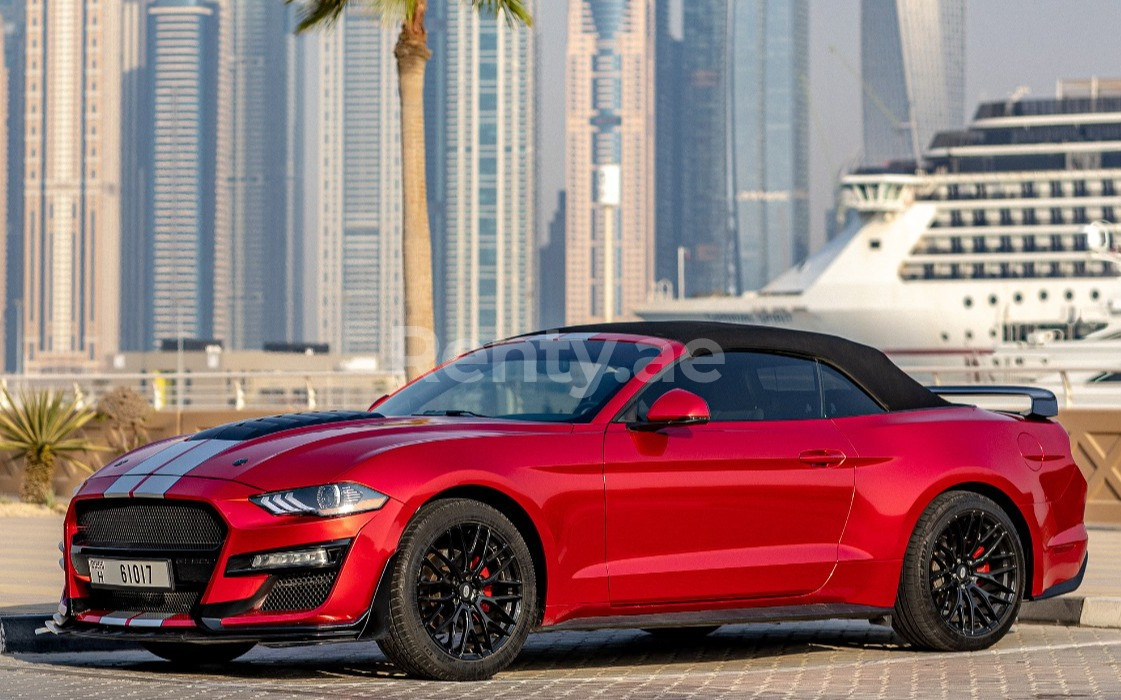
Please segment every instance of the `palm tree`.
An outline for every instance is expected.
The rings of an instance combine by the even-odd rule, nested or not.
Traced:
[[[407,379],[412,380],[433,367],[436,359],[431,246],[427,199],[424,93],[425,69],[430,56],[426,26],[428,0],[285,0],[303,5],[304,13],[297,31],[334,24],[350,4],[366,4],[388,21],[400,21],[402,29],[395,49],[399,78],[402,123],[403,235],[404,297],[406,337]],[[533,22],[524,0],[461,0],[469,3],[478,11],[496,18],[503,15],[510,24],[520,23],[529,26]]]
[[[75,400],[66,399],[61,392],[43,391],[21,395],[16,403],[6,388],[2,388],[3,405],[0,409],[0,450],[12,453],[25,461],[24,479],[21,491],[21,500],[28,503],[49,504],[53,498],[52,481],[58,461],[77,463],[76,459],[82,453],[104,449],[80,435],[79,431],[96,416],[95,412]]]

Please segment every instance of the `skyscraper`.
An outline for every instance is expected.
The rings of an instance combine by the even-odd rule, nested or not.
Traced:
[[[684,128],[661,137],[680,142],[679,161],[675,169],[679,174],[679,245],[687,250],[685,294],[689,296],[720,294],[734,287],[730,273],[731,242],[728,161],[729,126],[728,118],[729,73],[740,67],[731,62],[728,30],[729,0],[691,0],[683,4],[683,37],[678,58],[680,74],[678,118]]]
[[[0,240],[0,309],[6,309],[8,305],[7,273],[8,267],[8,246],[10,221],[7,196],[9,172],[8,167],[9,143],[8,139],[11,73],[7,62],[6,37],[0,31],[0,58],[3,62],[0,66],[0,165],[0,180],[0,231],[4,232]],[[0,322],[0,348],[5,348],[6,324]],[[4,17],[0,14],[0,28],[5,27]],[[0,321],[2,321],[4,314],[0,313]]]
[[[513,25],[458,0],[435,0],[431,6],[433,58],[429,73],[429,173],[433,175],[429,191],[436,211],[432,221],[437,263],[437,303],[444,305],[440,314],[442,342],[468,347],[532,330],[537,317],[536,162],[536,38],[534,29]]]
[[[965,0],[861,0],[861,61],[864,86],[863,110],[865,163],[880,164],[897,160],[917,160],[936,132],[960,127],[964,118],[965,20]]]
[[[148,21],[147,7],[151,0],[121,0],[121,179],[121,245],[122,259],[127,261],[127,269],[122,271],[120,286],[120,343],[122,351],[144,351],[153,348],[150,309],[152,268],[150,255],[148,209],[151,128],[149,106],[151,98],[147,75],[146,55],[148,48],[146,37]]]
[[[308,193],[308,200],[316,202],[314,221],[318,280],[316,294],[317,340],[329,343],[336,352],[377,354],[384,368],[403,366],[403,348],[399,347],[395,331],[402,323],[403,307],[401,246],[402,224],[402,186],[398,81],[394,56],[395,32],[368,12],[352,5],[332,30],[309,36],[315,44],[310,64],[315,87],[309,97],[316,106],[316,164],[313,170],[314,191]]]
[[[808,12],[806,0],[739,0],[731,5],[731,143],[736,257],[740,291],[758,289],[808,255],[809,219],[808,190]]]
[[[567,136],[566,185],[567,196],[566,287],[566,315],[569,323],[625,318],[634,307],[646,301],[654,280],[654,223],[655,155],[654,140],[655,92],[654,51],[655,21],[653,0],[572,0],[569,5],[568,31],[566,132]]]
[[[277,0],[219,0],[219,41],[214,290],[214,335],[233,348],[258,348],[268,341],[284,339],[287,334],[286,310],[287,258],[286,240],[287,146],[287,7]]]
[[[2,108],[6,116],[5,157],[0,168],[4,168],[5,187],[0,193],[4,197],[5,217],[5,235],[0,241],[6,260],[2,270],[4,277],[0,293],[4,294],[3,319],[3,361],[8,370],[18,369],[19,363],[17,343],[21,332],[17,327],[22,315],[23,271],[23,249],[24,121],[24,68],[26,59],[25,30],[26,11],[23,0],[0,0],[0,12],[4,16],[0,25],[3,31],[3,62],[7,83],[7,96]]]
[[[678,271],[678,247],[683,245],[682,218],[684,208],[681,165],[683,161],[682,112],[684,107],[682,95],[683,71],[681,58],[682,40],[675,32],[681,22],[674,23],[674,0],[655,0],[655,78],[656,106],[655,165],[656,190],[655,205],[655,278],[659,283],[669,281],[676,286]]]
[[[148,187],[145,243],[149,268],[146,308],[147,349],[164,339],[212,337],[214,245],[214,177],[218,18],[216,5],[202,0],[155,0],[147,7],[147,101],[149,117],[145,131],[147,147],[146,179]]]
[[[548,243],[539,247],[539,267],[541,271],[539,289],[539,328],[558,328],[563,326],[565,321],[565,291],[566,281],[563,272],[565,264],[565,232],[566,196],[563,190],[558,193],[557,207],[548,227]]]
[[[118,349],[119,325],[120,231],[119,177],[120,173],[120,1],[114,0],[27,0],[28,54],[26,68],[25,179],[25,266],[23,341],[26,369],[33,371],[81,370],[95,367]]]

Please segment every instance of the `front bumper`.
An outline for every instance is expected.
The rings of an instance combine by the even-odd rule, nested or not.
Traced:
[[[158,546],[115,550],[85,543],[76,523],[76,510],[86,500],[104,503],[100,496],[77,496],[67,518],[65,546],[66,584],[59,611],[47,625],[54,633],[136,640],[232,641],[247,640],[278,644],[352,639],[381,633],[374,597],[398,540],[401,503],[391,500],[379,511],[331,519],[302,516],[275,517],[247,501],[256,491],[238,483],[196,479],[178,487],[175,498],[164,502],[205,504],[224,522],[225,534],[205,582],[181,582],[180,553],[171,552],[176,588],[197,589],[180,610],[166,604],[176,594],[130,590],[123,595],[106,595],[105,589],[91,588],[87,558],[92,555],[140,558],[159,556]],[[243,562],[246,555],[326,544],[342,545],[346,549],[332,569],[287,570],[266,573],[227,571],[232,559]],[[304,595],[293,585],[315,585],[316,596]],[[278,590],[286,594],[284,602],[277,603]],[[125,600],[127,605],[105,604]]]

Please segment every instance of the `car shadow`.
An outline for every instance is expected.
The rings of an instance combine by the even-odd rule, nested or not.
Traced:
[[[631,630],[545,632],[531,636],[519,658],[499,678],[507,680],[600,672],[614,668],[657,666],[672,672],[673,666],[695,671],[710,664],[716,667],[725,664],[814,654],[848,648],[906,651],[889,628],[860,621],[811,623],[761,624],[725,626],[712,635],[698,639],[678,639]],[[141,649],[113,652],[28,655],[21,658],[29,662],[91,670],[102,669],[148,673],[160,676],[218,677],[246,680],[312,680],[376,678],[406,680],[405,676],[386,660],[374,643],[362,642],[306,647],[258,648],[241,659],[223,666],[189,668],[156,659]]]

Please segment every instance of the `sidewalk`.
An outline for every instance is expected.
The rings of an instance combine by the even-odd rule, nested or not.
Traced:
[[[59,554],[58,545],[63,536],[63,517],[59,515],[38,517],[0,517],[0,613],[7,613],[5,609],[20,606],[46,605],[51,611],[57,605],[62,585],[62,573],[58,565]]]

